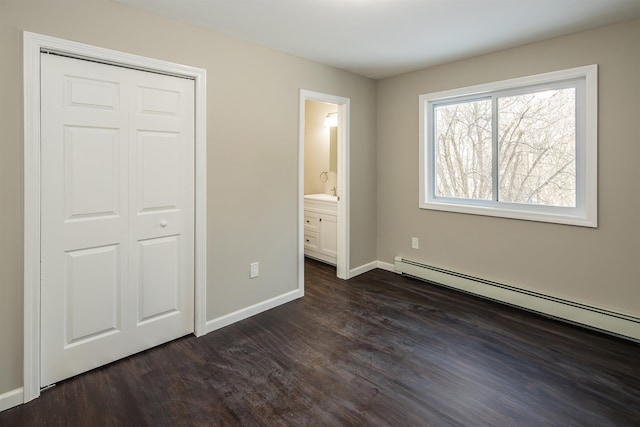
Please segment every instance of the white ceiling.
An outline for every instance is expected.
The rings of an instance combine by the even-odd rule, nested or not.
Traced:
[[[175,19],[368,77],[378,79],[460,59],[629,19],[640,17],[640,0],[113,0],[120,3]]]

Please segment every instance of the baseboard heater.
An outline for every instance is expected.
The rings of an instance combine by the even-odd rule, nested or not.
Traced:
[[[396,257],[394,267],[396,272],[442,286],[454,289],[502,303],[506,304],[572,323],[636,341],[640,341],[640,318],[563,299],[463,274],[428,265],[401,257]]]

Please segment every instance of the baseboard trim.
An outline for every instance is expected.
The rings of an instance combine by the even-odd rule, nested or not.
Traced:
[[[387,263],[382,261],[377,261],[377,268],[381,269],[386,271],[395,272],[397,273],[395,269],[395,265],[391,263]]]
[[[297,289],[278,296],[228,314],[208,321],[206,323],[206,333],[208,333],[248,318],[286,303],[290,302],[303,296],[302,292]]]
[[[0,394],[0,412],[22,404],[24,401],[24,395],[23,388],[21,387],[10,391]]]
[[[352,269],[349,272],[349,278],[352,278],[365,273],[374,269],[377,268],[377,261],[373,261],[368,263]]]
[[[349,279],[375,269],[380,269],[388,271],[395,272],[394,264],[384,262],[380,261],[373,261],[368,263],[350,270],[349,273]]]
[[[510,305],[582,326],[636,341],[640,341],[640,318],[633,316],[560,298],[519,288],[514,286],[490,281],[438,268],[400,257],[395,257],[395,268],[396,272],[425,280],[431,283],[451,288],[485,298]]]

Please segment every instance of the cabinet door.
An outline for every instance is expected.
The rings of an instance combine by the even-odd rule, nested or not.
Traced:
[[[337,217],[333,215],[325,215],[321,214],[319,220],[319,225],[320,229],[319,236],[319,249],[321,253],[333,257],[337,257]]]
[[[305,251],[319,251],[318,244],[318,234],[317,232],[309,231],[305,231],[304,236],[304,247]]]
[[[319,224],[319,214],[314,211],[306,210],[304,212],[304,227],[305,231],[310,231],[317,232]]]

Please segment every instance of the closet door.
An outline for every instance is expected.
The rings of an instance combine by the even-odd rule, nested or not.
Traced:
[[[195,159],[194,132],[194,80],[128,70],[136,76],[129,130],[129,198],[130,222],[129,245],[130,249],[129,294],[132,334],[129,351],[133,353],[193,332],[194,328],[194,228]]]
[[[41,54],[41,177],[41,387],[186,334],[193,332],[194,137],[193,81],[48,54]]]

